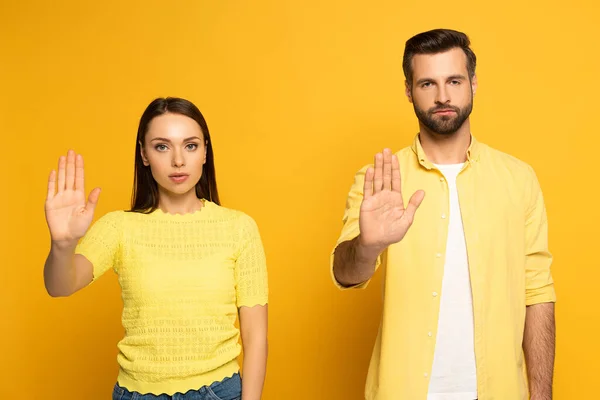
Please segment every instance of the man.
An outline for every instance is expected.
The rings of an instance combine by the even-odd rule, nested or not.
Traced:
[[[365,391],[367,400],[519,400],[528,398],[528,388],[533,400],[552,399],[555,330],[554,315],[555,294],[550,268],[552,258],[547,246],[547,223],[545,205],[535,171],[525,163],[478,142],[471,134],[469,118],[477,85],[475,71],[476,57],[465,34],[451,30],[434,30],[419,34],[407,41],[403,61],[408,100],[413,104],[420,130],[412,145],[394,154],[388,148],[376,155],[374,165],[365,167],[358,172],[348,197],[342,232],[331,258],[332,275],[339,288],[364,288],[378,267],[385,264],[385,291],[382,322],[372,355]],[[412,194],[408,203],[402,196]]]

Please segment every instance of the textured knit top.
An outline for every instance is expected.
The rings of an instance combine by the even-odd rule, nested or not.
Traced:
[[[190,214],[168,214],[159,209],[149,214],[121,211],[110,212],[95,222],[75,250],[93,263],[93,281],[111,268],[116,272],[122,289],[124,338],[118,343],[119,384],[131,391],[167,395],[199,388],[233,375],[240,369],[237,358],[240,353],[239,332],[235,325],[238,308],[244,306],[265,305],[268,298],[268,283],[264,251],[258,229],[252,218],[241,212],[225,208],[205,200],[202,209]]]

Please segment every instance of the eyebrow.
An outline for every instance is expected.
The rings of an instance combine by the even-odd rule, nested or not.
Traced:
[[[157,137],[152,139],[151,142],[156,141],[160,141],[171,142],[171,140],[166,138],[161,137]],[[189,137],[185,139],[184,138],[184,142],[190,141],[195,139],[200,140],[201,140],[199,137],[195,136],[193,137]]]
[[[456,74],[458,75],[453,75],[447,78],[447,80],[465,80],[467,79],[464,75]]]
[[[466,80],[467,78],[463,75],[458,74],[456,75],[452,75],[446,78],[446,80],[458,80],[458,79],[462,80]],[[419,85],[423,83],[429,82],[433,82],[435,80],[431,78],[422,78],[417,81],[416,84]]]

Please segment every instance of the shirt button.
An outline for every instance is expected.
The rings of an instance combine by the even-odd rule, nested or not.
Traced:
[[[444,182],[444,178],[442,177],[440,177],[440,182]]]
[[[444,219],[446,218],[446,214],[442,214],[441,218]]]
[[[438,295],[438,293],[434,291],[432,294],[433,297],[437,297]]]
[[[428,377],[428,373],[424,373],[424,377],[427,378]]]
[[[440,253],[436,253],[436,257],[439,258],[443,255]]]
[[[428,332],[428,336],[431,337],[432,337],[432,332]]]

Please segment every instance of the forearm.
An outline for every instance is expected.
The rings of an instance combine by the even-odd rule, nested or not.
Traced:
[[[380,249],[368,248],[360,243],[360,235],[354,239],[340,243],[337,247],[334,254],[334,265],[333,267],[335,278],[342,286],[352,286],[366,281],[370,279],[374,273],[377,259],[382,250]]]
[[[243,375],[242,384],[242,400],[257,400],[261,399],[266,372],[266,368],[268,349],[268,345],[266,337],[264,338],[254,338],[244,343]]]
[[[548,400],[552,399],[552,391],[555,351],[555,328],[554,303],[543,303],[529,306],[526,308],[526,318],[524,334],[523,347],[525,355],[529,382],[529,388],[532,400]]]
[[[76,272],[73,263],[73,257],[77,243],[59,244],[52,242],[51,249],[44,266],[44,281],[47,292],[54,297],[63,296],[67,296],[73,293],[76,285]]]

